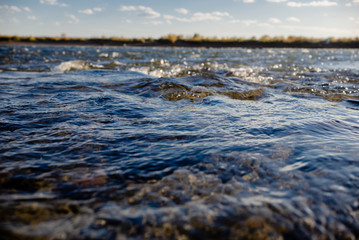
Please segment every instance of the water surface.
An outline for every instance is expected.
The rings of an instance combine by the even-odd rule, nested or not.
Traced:
[[[229,49],[132,48],[23,46],[1,46],[0,51],[0,214],[0,232],[7,239],[270,239],[354,239],[359,237],[359,50],[323,49]]]

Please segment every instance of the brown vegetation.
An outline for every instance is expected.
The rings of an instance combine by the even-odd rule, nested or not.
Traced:
[[[359,48],[359,37],[353,38],[329,38],[325,39],[317,38],[311,38],[296,36],[281,37],[281,36],[271,37],[267,35],[261,37],[257,39],[254,37],[248,39],[236,37],[226,37],[222,38],[214,37],[205,37],[198,34],[186,37],[182,35],[173,34],[169,34],[158,39],[148,38],[135,38],[115,37],[87,38],[73,38],[67,37],[64,33],[59,37],[39,37],[29,36],[25,37],[21,36],[0,36],[0,43],[5,44],[23,43],[40,44],[65,44],[88,45],[104,45],[121,46],[125,45],[134,46],[167,46],[190,47],[291,47],[340,48]]]

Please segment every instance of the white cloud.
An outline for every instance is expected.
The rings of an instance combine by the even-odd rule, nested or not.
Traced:
[[[42,4],[57,5],[57,0],[40,0],[41,5]]]
[[[215,12],[196,12],[190,15],[188,10],[183,8],[178,8],[180,9],[175,9],[175,11],[184,15],[188,15],[185,17],[178,17],[171,15],[163,15],[163,19],[167,21],[155,21],[149,22],[155,25],[166,23],[170,24],[174,21],[185,22],[190,23],[188,22],[211,21],[219,21],[226,17],[230,17],[230,14],[227,12],[213,11]],[[121,6],[118,11],[127,12],[137,12],[137,16],[140,16],[152,19],[158,18],[162,15],[151,8],[143,6]]]
[[[65,16],[70,19],[68,22],[70,24],[77,23],[75,24],[79,23],[80,20],[74,15],[72,14],[66,14]]]
[[[175,20],[181,22],[190,22],[192,21],[191,18],[183,18],[177,17],[170,15],[164,15],[163,17],[169,25],[170,24],[172,23],[171,20]]]
[[[287,5],[291,7],[309,7],[307,6],[314,7],[323,7],[336,6],[337,4],[337,2],[325,0],[321,0],[323,1],[314,1],[305,3],[299,2],[288,2]]]
[[[186,15],[190,12],[186,9],[184,8],[179,8],[174,10],[177,11],[175,12]]]
[[[12,5],[13,6],[5,5],[0,5],[0,10],[2,9],[7,10],[13,12],[23,12],[21,11],[31,12],[31,9],[30,8],[25,6],[26,7],[22,7],[20,8],[16,6]]]
[[[135,6],[121,6],[119,10],[122,11],[136,11],[137,9],[137,7]]]
[[[93,14],[93,10],[91,9],[83,9],[85,10],[80,10],[77,12],[89,15]]]
[[[194,13],[192,17],[191,16],[191,21],[202,21],[211,20],[218,21],[222,20],[223,17],[228,17],[231,15],[227,12],[223,12],[215,11],[217,12],[208,13],[198,12]]]
[[[353,0],[353,4],[359,4],[359,0]]]
[[[243,20],[242,22],[247,26],[257,23],[257,21],[255,20]]]
[[[222,12],[216,11],[212,13],[213,15],[218,16],[224,17],[228,17],[231,15],[227,12]]]
[[[196,12],[191,19],[194,21],[198,21],[215,20],[221,20],[221,17],[220,16],[216,16],[210,13]]]
[[[161,16],[161,14],[153,10],[152,8],[143,6],[139,6],[139,9],[143,12],[138,15],[141,16],[148,18],[157,18]]]
[[[37,19],[36,16],[28,16],[28,19],[32,20],[36,20]]]
[[[137,12],[137,16],[141,16],[146,18],[155,19],[153,18],[158,18],[162,15],[161,14],[155,11],[150,7],[142,6],[121,6],[119,10],[120,11],[135,11]]]
[[[102,10],[102,8],[91,8],[93,9],[88,9],[80,10],[77,12],[89,15],[94,14],[94,12],[101,12]]]
[[[163,18],[168,21],[165,21],[170,24],[172,19],[173,20],[174,20],[182,22],[191,22],[206,21],[210,20],[215,21],[219,21],[223,19],[224,17],[228,17],[231,15],[227,12],[224,12],[217,11],[213,12],[196,12],[191,15],[192,16],[184,17],[177,17],[170,15],[164,15]],[[153,10],[152,8],[144,6],[134,6],[131,5],[127,6],[121,6],[118,11],[127,12],[137,12],[137,16],[140,16],[152,19],[161,17],[161,14]],[[175,9],[175,11],[184,15],[188,15],[189,11],[188,10],[183,8],[178,8],[180,9]],[[163,24],[164,22],[157,21],[153,21],[152,24],[159,25],[159,24]]]
[[[277,24],[282,22],[277,18],[269,18],[268,20],[270,23]]]
[[[31,12],[31,9],[28,7],[23,7],[23,10],[27,12]]]
[[[290,17],[286,18],[287,21],[296,22],[300,22],[300,19],[299,19],[295,17]]]
[[[20,10],[17,6],[10,6],[9,9],[16,12],[21,12],[21,8]]]
[[[197,12],[192,15],[193,16],[183,17],[178,17],[171,15],[164,15],[163,18],[168,21],[165,21],[170,24],[171,22],[171,20],[173,20],[181,22],[187,22],[187,23],[191,22],[210,21],[219,21],[223,19],[225,17],[230,17],[230,14],[227,12],[222,12],[217,11],[213,12],[205,12],[207,13],[201,12]]]
[[[285,2],[288,0],[265,0],[268,2],[272,2],[277,3],[281,2]]]
[[[64,3],[60,3],[56,0],[40,0],[41,5],[42,4],[45,4],[57,6],[65,7],[68,5]]]
[[[14,12],[20,12],[22,11],[19,7],[15,6],[4,5],[0,5],[0,9],[3,9],[8,10]]]

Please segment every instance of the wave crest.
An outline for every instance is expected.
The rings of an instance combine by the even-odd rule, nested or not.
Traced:
[[[86,61],[80,60],[71,60],[73,61],[69,61],[63,62],[53,68],[52,69],[53,72],[66,72],[80,70],[87,70],[97,68],[103,68],[103,66],[101,65],[96,65]]]

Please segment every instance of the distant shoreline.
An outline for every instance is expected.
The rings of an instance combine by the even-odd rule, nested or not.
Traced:
[[[95,46],[119,46],[123,47],[127,46],[132,47],[163,47],[204,48],[359,48],[359,39],[342,41],[340,40],[332,41],[328,40],[318,40],[302,39],[289,41],[287,40],[277,40],[273,39],[264,41],[262,40],[211,40],[203,39],[199,40],[189,39],[176,39],[174,40],[169,38],[151,39],[127,39],[123,40],[119,39],[97,38],[51,38],[43,37],[39,38],[33,37],[16,37],[0,36],[0,45],[60,45]]]

